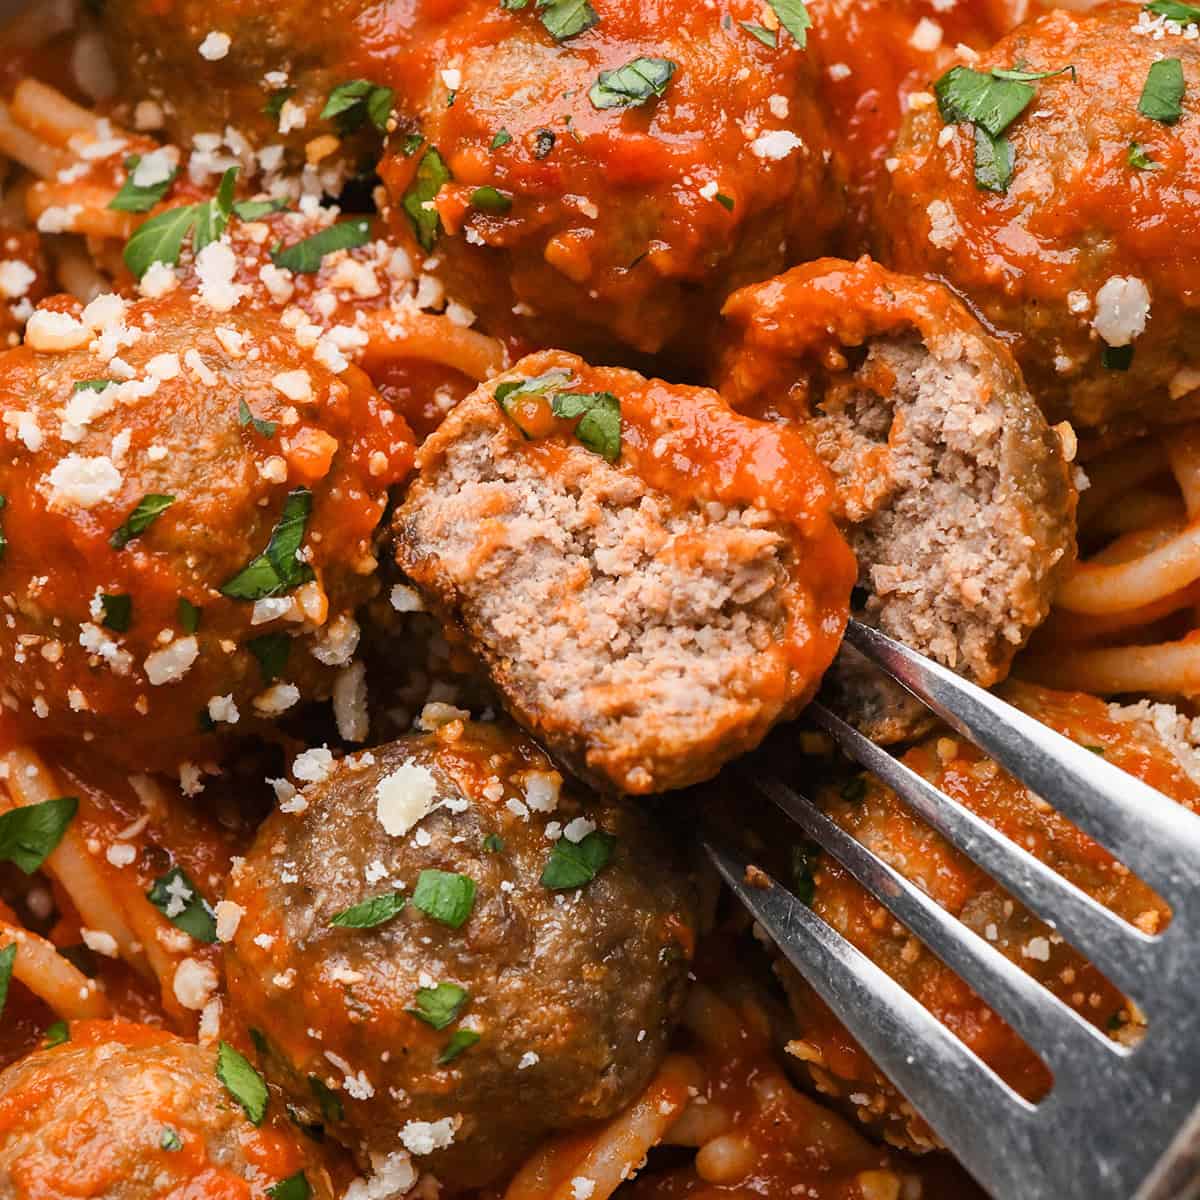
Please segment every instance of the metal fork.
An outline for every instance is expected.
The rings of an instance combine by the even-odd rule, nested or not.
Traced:
[[[1164,932],[1152,937],[1125,922],[818,704],[806,712],[846,753],[892,788],[911,808],[1065,938],[1147,1014],[1146,1035],[1133,1049],[1114,1042],[836,825],[799,792],[770,775],[752,777],[754,786],[793,819],[969,985],[1040,1054],[1054,1075],[1052,1090],[1036,1104],[1019,1096],[904,989],[775,880],[746,882],[747,856],[709,838],[704,846],[727,883],[784,954],[980,1184],[998,1200],[1177,1200],[1200,1195],[1200,818],[1090,751],[885,635],[852,620],[845,638],[958,731],[1131,868],[1171,906],[1173,916]]]

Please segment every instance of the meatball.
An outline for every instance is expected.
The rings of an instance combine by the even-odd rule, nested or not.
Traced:
[[[829,477],[801,438],[784,429],[739,417],[714,392],[644,379],[629,370],[591,367],[569,354],[549,352],[528,357],[460,404],[419,451],[419,475],[394,518],[397,562],[481,657],[510,712],[576,773],[599,788],[639,794],[686,786],[715,774],[723,763],[758,744],[775,722],[793,716],[813,694],[841,639],[853,575],[852,557],[832,521]]]
[[[0,223],[0,349],[17,345],[26,320],[31,313],[34,305],[49,293],[48,266],[41,248],[39,236],[32,231],[11,229]]]
[[[1057,934],[1011,898],[997,883],[925,825],[887,788],[868,775],[820,792],[818,802],[827,814],[1092,1023],[1127,1043],[1138,1040],[1144,1019],[1103,976]],[[1098,845],[964,740],[940,734],[913,748],[902,761],[1117,914],[1150,934],[1165,925],[1170,911],[1154,892]],[[915,996],[1016,1090],[1031,1100],[1044,1095],[1052,1081],[1042,1061],[946,966],[896,922],[833,860],[824,855],[802,867],[813,886],[812,908]],[[1165,705],[1109,706],[1097,698],[1008,682],[1001,693],[1020,708],[1194,811],[1200,808],[1200,766],[1193,723]],[[788,1048],[806,1063],[821,1091],[852,1100],[859,1116],[897,1144],[924,1150],[934,1145],[932,1133],[788,964],[777,967],[789,991],[802,1036]]]
[[[639,1093],[657,1067],[682,1004],[695,922],[690,878],[641,812],[561,788],[562,778],[534,743],[502,726],[466,723],[455,717],[431,735],[413,735],[340,763],[265,822],[249,855],[233,874],[229,899],[244,910],[226,959],[229,996],[239,1018],[266,1035],[266,1072],[363,1158],[409,1153],[450,1187],[479,1186],[506,1176],[545,1134],[611,1116]]]
[[[105,295],[84,308],[64,298],[33,314],[25,345],[0,356],[0,400],[7,439],[0,465],[4,554],[0,561],[0,589],[8,614],[0,630],[0,649],[7,664],[4,701],[26,736],[103,740],[106,750],[146,768],[213,752],[222,733],[253,731],[301,700],[327,695],[354,652],[358,629],[352,613],[375,591],[375,534],[390,484],[404,477],[412,460],[412,437],[353,366],[336,377],[271,316],[249,311],[214,312],[182,290],[163,299],[130,303]]]
[[[449,21],[396,62],[400,87],[425,142],[406,129],[393,135],[381,169],[402,228],[413,218],[426,249],[442,226],[435,253],[447,285],[497,333],[511,329],[542,346],[562,347],[605,360],[634,351],[696,357],[698,327],[731,288],[823,251],[843,203],[827,152],[828,138],[815,97],[816,63],[790,32],[758,24],[771,10],[753,0],[724,0],[710,5],[606,0],[570,7],[568,16],[486,0],[458,0]]]
[[[860,617],[986,687],[1005,677],[1013,656],[1047,614],[1057,580],[1073,557],[1075,496],[1059,437],[1047,426],[1010,356],[942,286],[893,274],[865,258],[855,263],[821,260],[733,294],[723,309],[731,329],[719,359],[719,390],[738,410],[797,424],[836,478],[839,513],[859,563]],[[910,736],[926,711],[845,649],[828,681],[833,701],[879,741]]]
[[[224,1196],[266,1200],[274,1186],[303,1172],[314,1200],[332,1200],[335,1192],[329,1173],[277,1103],[268,1105],[266,1118],[256,1126],[218,1076],[218,1049],[188,1043],[149,1027],[117,1022],[72,1022],[67,1042],[29,1055],[0,1074],[0,1192],[9,1197],[89,1196],[110,1200],[152,1200],[167,1196]]]
[[[153,128],[162,122],[173,141],[188,146],[196,135],[235,135],[228,143],[235,149],[248,144],[259,149],[282,146],[301,155],[313,139],[335,137],[352,124],[357,135],[348,148],[352,157],[368,148],[372,125],[363,103],[333,122],[319,118],[335,88],[358,77],[357,54],[387,9],[393,39],[401,27],[392,15],[398,8],[384,0],[318,0],[314,3],[243,0],[108,0],[99,10],[108,47],[138,128]]]
[[[1200,411],[1200,320],[1196,282],[1200,265],[1193,183],[1200,168],[1200,48],[1193,25],[1181,26],[1127,4],[1112,4],[1086,12],[1054,11],[1021,26],[957,79],[941,78],[945,121],[932,94],[910,112],[893,153],[895,166],[877,218],[881,256],[897,269],[936,276],[965,296],[989,325],[1008,341],[1034,393],[1053,421],[1066,416],[1080,426],[1155,424],[1194,418]],[[999,159],[1011,154],[1011,179],[989,178],[990,133],[950,122],[962,114],[948,100],[989,80],[1013,96],[1037,95],[1004,131]],[[1178,120],[1167,106],[1157,119],[1139,112],[1139,98],[1158,59],[1181,63],[1184,91]],[[1064,73],[1026,83],[994,80],[991,69],[1013,68]],[[984,171],[975,170],[977,137],[986,156]]]

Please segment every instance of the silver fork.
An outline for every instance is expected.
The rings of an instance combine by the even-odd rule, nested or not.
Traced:
[[[998,1200],[1172,1200],[1200,1195],[1200,818],[1081,746],[881,633],[852,620],[846,638],[942,718],[1126,864],[1169,904],[1173,915],[1165,931],[1152,937],[1122,920],[818,704],[806,712],[847,754],[893,789],[910,807],[1064,937],[1147,1015],[1145,1038],[1133,1049],[1114,1042],[836,825],[796,790],[770,775],[752,776],[753,785],[794,820],[1002,1016],[1046,1062],[1054,1077],[1052,1090],[1035,1105],[1017,1094],[898,984],[776,881],[746,883],[747,856],[709,838],[704,847],[730,887],[785,955],[981,1185]]]

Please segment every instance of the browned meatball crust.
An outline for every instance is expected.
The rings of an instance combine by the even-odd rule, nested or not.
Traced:
[[[1076,496],[1060,440],[1043,419],[1009,353],[940,285],[896,275],[865,258],[853,263],[824,259],[733,294],[723,310],[732,328],[719,361],[720,390],[737,409],[797,424],[836,478],[841,519],[859,564],[860,617],[986,687],[1005,677],[1016,652],[1045,617],[1059,576],[1073,557]],[[886,685],[850,651],[844,649],[826,682],[830,693],[875,738],[892,741],[912,734],[925,711],[898,688]]]
[[[449,1186],[476,1186],[505,1177],[544,1135],[610,1116],[639,1094],[661,1059],[682,1003],[695,919],[689,876],[640,811],[563,788],[561,777],[534,743],[500,725],[467,725],[455,718],[430,736],[411,736],[340,764],[284,811],[270,816],[234,877],[229,899],[244,909],[226,960],[230,998],[239,1018],[266,1035],[266,1072],[362,1157],[407,1153]],[[369,928],[333,925],[336,915],[380,895],[407,899],[401,910]],[[425,897],[435,878],[457,901],[442,910]],[[565,876],[562,867],[584,858],[598,869]]]
[[[593,368],[574,356],[550,352],[528,357],[462,402],[420,450],[420,474],[394,518],[398,562],[477,651],[509,710],[575,772],[601,788],[636,794],[679,788],[708,777],[806,704],[837,649],[853,574],[852,559],[831,518],[827,474],[804,442],[790,431],[737,415],[711,391],[647,380],[629,370]],[[610,460],[579,440],[589,429],[552,416],[557,394],[605,396],[620,412],[620,441]]]
[[[1200,412],[1200,232],[1194,186],[1200,166],[1200,48],[1194,25],[1183,26],[1120,2],[1083,12],[1056,10],[1023,24],[971,66],[977,73],[1017,65],[1037,71],[1071,70],[1032,84],[1037,94],[1004,133],[1012,151],[1012,177],[1004,191],[985,190],[975,183],[975,134],[970,124],[946,125],[932,94],[910,112],[900,134],[876,221],[881,257],[895,268],[939,278],[956,290],[1009,343],[1032,389],[1053,421],[1066,416],[1078,425],[1149,424],[1192,419]],[[1159,121],[1138,111],[1151,66],[1162,58],[1180,62],[1185,87],[1178,120]]]

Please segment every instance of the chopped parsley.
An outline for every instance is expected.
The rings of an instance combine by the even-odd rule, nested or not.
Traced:
[[[177,607],[177,618],[181,627],[185,633],[194,634],[199,628],[202,612],[201,608],[183,597],[180,596]]]
[[[265,1115],[269,1097],[264,1079],[243,1055],[223,1040],[219,1043],[216,1073],[218,1078],[236,1101],[241,1105],[252,1124],[260,1125]]]
[[[258,663],[263,683],[268,686],[281,676],[286,666],[293,640],[285,633],[279,632],[261,635],[247,641],[246,646],[254,656]]]
[[[1191,24],[1200,24],[1200,7],[1175,0],[1153,0],[1144,7],[1150,13],[1163,16],[1170,20],[1182,25]]]
[[[242,220],[247,222],[259,220],[263,217],[284,210],[288,207],[287,201],[280,199],[270,199],[268,200],[248,200],[236,202],[233,206],[233,213]]]
[[[343,910],[334,915],[329,921],[332,926],[351,928],[371,928],[391,920],[405,907],[406,899],[404,895],[398,892],[391,892],[370,898]]]
[[[370,222],[366,219],[356,219],[349,221],[336,223],[286,248],[278,244],[271,252],[271,259],[275,266],[301,274],[310,274],[319,271],[324,257],[335,251],[352,249],[366,244],[370,239]]]
[[[181,1150],[183,1144],[176,1130],[169,1126],[162,1126],[160,1134],[159,1145],[160,1149],[170,1152],[175,1152]]]
[[[767,0],[782,26],[792,37],[800,49],[806,48],[807,30],[812,27],[812,20],[803,0]]]
[[[379,133],[386,133],[394,101],[393,88],[377,85],[366,79],[356,79],[340,84],[332,90],[319,118],[332,121],[342,136],[347,136],[363,126],[368,120]]]
[[[278,120],[282,112],[283,105],[291,96],[295,94],[296,88],[292,87],[282,87],[271,92],[262,109],[264,114]]]
[[[743,29],[765,45],[772,49],[777,48],[778,41],[776,33],[759,24],[743,20],[738,23]]]
[[[506,129],[501,128],[494,136],[490,144],[490,149],[494,151],[512,142],[512,136]]]
[[[139,280],[156,261],[170,266],[177,265],[184,240],[190,232],[193,238],[193,249],[197,253],[224,233],[233,210],[233,200],[238,168],[232,166],[224,174],[215,196],[207,201],[170,209],[149,219],[137,229],[126,244],[123,261]]]
[[[217,941],[215,915],[184,870],[177,865],[157,879],[146,894],[151,903],[174,925],[199,942],[212,945]]]
[[[574,432],[578,441],[588,449],[600,455],[612,464],[619,459],[621,451],[621,422],[620,403],[616,396],[608,392],[586,393],[560,392],[553,396],[551,404],[553,415],[567,419],[579,419]]]
[[[717,193],[714,199],[729,211],[732,212],[734,208],[734,202],[732,198],[727,195],[721,193]]]
[[[113,549],[121,550],[133,539],[140,536],[175,500],[174,495],[157,494],[146,494],[138,503],[128,518],[109,538],[109,544]]]
[[[494,391],[494,398],[504,414],[511,420],[526,440],[532,440],[532,436],[525,429],[516,418],[514,399],[528,395],[543,395],[553,388],[566,385],[572,378],[570,372],[560,368],[555,368],[539,376],[518,380],[505,381],[497,385]]]
[[[1168,125],[1176,123],[1182,115],[1182,101],[1185,90],[1185,84],[1181,60],[1176,57],[1157,60],[1150,66],[1138,105],[1138,112],[1148,118]]]
[[[1084,744],[1083,748],[1098,756],[1104,757],[1106,754],[1106,748],[1101,745],[1092,745]]]
[[[433,250],[441,225],[439,216],[432,203],[445,184],[451,180],[451,174],[438,150],[431,146],[426,150],[419,163],[414,180],[402,198],[402,206],[411,221],[419,244],[427,252]]]
[[[59,1020],[51,1024],[44,1033],[43,1048],[49,1048],[66,1043],[70,1041],[69,1027],[65,1021]]]
[[[244,398],[239,398],[238,423],[240,427],[250,426],[259,434],[268,438],[273,437],[277,428],[277,423],[255,417]]]
[[[493,833],[486,836],[483,840],[483,848],[486,853],[497,853],[503,851],[505,847],[503,839],[498,835]]]
[[[438,1030],[444,1029],[456,1020],[469,1000],[469,992],[455,983],[439,982],[433,987],[422,987],[417,990],[415,1006],[406,1011]]]
[[[127,594],[101,594],[100,599],[103,612],[102,621],[103,626],[116,632],[126,632],[130,625],[132,617],[132,597]]]
[[[475,189],[471,194],[470,199],[472,206],[483,211],[499,214],[506,214],[512,209],[512,197],[491,186],[484,186]]]
[[[551,890],[565,890],[582,886],[590,882],[610,861],[617,840],[613,835],[594,829],[576,844],[563,837],[556,842],[540,878],[542,885]]]
[[[1147,152],[1144,146],[1134,140],[1129,146],[1127,153],[1127,161],[1130,166],[1139,171],[1157,171],[1163,169],[1163,165],[1152,159]]]
[[[0,950],[0,1014],[2,1014],[6,1005],[9,990],[18,947],[16,943],[12,942]]]
[[[102,392],[116,381],[108,379],[97,378],[76,381],[73,385],[72,392],[89,391]]]
[[[578,35],[595,26],[599,21],[599,16],[587,0],[538,0],[538,7],[543,25],[557,43]]]
[[[344,1108],[341,1098],[317,1076],[311,1074],[308,1078],[309,1086],[319,1105],[324,1120],[328,1122],[341,1121],[344,1117]]]
[[[58,846],[78,808],[78,798],[66,796],[11,809],[0,815],[0,861],[12,862],[26,875],[32,874],[40,868],[47,857]]]
[[[456,873],[427,869],[420,872],[412,898],[414,907],[451,928],[460,928],[468,919],[473,909],[477,885],[470,877]]]
[[[791,870],[793,895],[805,905],[811,906],[815,893],[815,882],[813,868],[821,852],[820,846],[810,842],[793,845],[791,852]]]
[[[1118,371],[1127,371],[1132,364],[1134,357],[1134,346],[1130,344],[1117,347],[1105,345],[1102,349],[1101,356],[1101,363],[1105,368]]]
[[[107,206],[110,210],[134,213],[144,213],[150,211],[161,201],[179,174],[179,167],[174,167],[165,178],[151,185],[139,185],[135,183],[134,177],[141,160],[141,155],[134,155],[126,159],[124,164],[128,174],[120,190]]]
[[[465,1029],[460,1029],[455,1031],[447,1043],[437,1060],[438,1065],[445,1065],[452,1061],[467,1049],[480,1041],[481,1035],[473,1030]]]
[[[1001,193],[1006,192],[1013,176],[1013,154],[1011,144],[1004,136],[995,137],[981,126],[974,126],[974,175],[978,189]]]
[[[295,1174],[267,1188],[267,1194],[274,1200],[308,1200],[311,1194],[311,1189],[303,1169]]]
[[[288,493],[279,521],[272,532],[266,548],[220,588],[221,594],[233,599],[251,601],[286,594],[315,577],[311,567],[297,558],[305,533],[312,504],[312,495],[308,488],[298,488]]]
[[[599,110],[640,105],[653,98],[662,96],[677,68],[677,64],[665,58],[649,57],[638,57],[614,70],[601,71],[588,93],[592,105]]]

